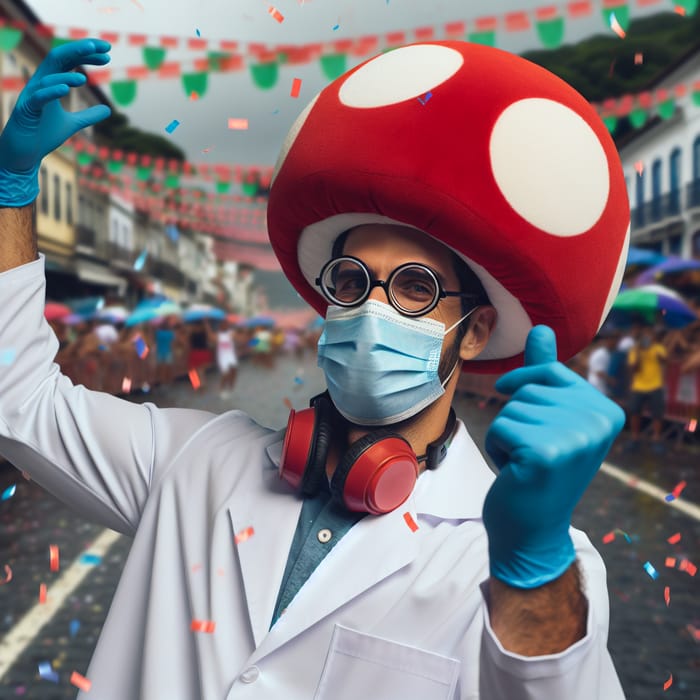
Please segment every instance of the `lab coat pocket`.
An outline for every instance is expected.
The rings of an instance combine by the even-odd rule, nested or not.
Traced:
[[[360,698],[383,700],[453,700],[460,665],[460,661],[439,654],[356,631],[336,623],[320,682],[313,700],[356,700]]]

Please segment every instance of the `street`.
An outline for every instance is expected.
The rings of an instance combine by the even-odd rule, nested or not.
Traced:
[[[623,435],[608,455],[607,462],[635,478],[624,482],[601,469],[575,511],[574,525],[586,531],[604,558],[608,571],[611,611],[609,647],[628,699],[641,700],[664,697],[700,698],[700,609],[697,603],[699,577],[693,567],[700,564],[698,508],[700,491],[697,475],[698,446],[670,443],[666,455],[658,455],[643,447],[636,452],[622,451]],[[21,697],[43,700],[74,698],[78,689],[69,681],[74,670],[84,675],[131,542],[121,535],[100,554],[93,550],[104,529],[85,522],[10,467],[0,468],[0,493],[15,483],[15,494],[0,501],[0,633],[6,637],[0,641],[0,700]],[[154,392],[134,394],[132,401],[152,401],[160,406],[185,406],[219,412],[235,408],[246,411],[262,424],[280,428],[286,424],[289,403],[297,410],[308,406],[308,398],[323,389],[323,378],[310,354],[301,361],[287,355],[279,358],[274,368],[263,369],[251,362],[242,363],[233,395],[225,400],[218,396],[216,374],[208,374],[206,388],[195,391],[186,379]],[[479,446],[499,406],[461,395],[454,404]],[[39,630],[35,621],[30,629],[18,627],[23,617],[38,605],[50,611],[52,598],[64,594],[65,600]],[[667,494],[676,490],[677,502],[689,505],[684,511],[674,507],[674,503],[642,492],[639,479]],[[71,589],[56,585],[73,563],[84,578]],[[50,545],[59,547],[60,570],[51,571]],[[47,585],[47,603],[39,604],[41,584]]]

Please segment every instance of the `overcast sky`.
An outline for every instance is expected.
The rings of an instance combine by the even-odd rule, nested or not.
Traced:
[[[25,0],[43,22],[60,26],[161,36],[200,37],[212,40],[227,39],[248,42],[299,44],[381,34],[394,30],[408,30],[423,26],[441,27],[449,21],[465,20],[551,4],[548,0],[273,0],[269,3],[262,0]],[[121,108],[135,125],[170,138],[186,152],[189,161],[273,165],[285,133],[308,101],[328,83],[317,61],[307,65],[281,66],[276,86],[266,91],[255,87],[248,71],[210,76],[207,94],[199,101],[189,101],[179,79],[138,81],[138,98],[129,107]],[[603,23],[599,0],[593,0],[596,9],[589,19],[567,19],[565,43],[571,43],[591,34],[611,32]],[[534,30],[511,34],[499,33],[497,46],[515,52],[541,47]],[[112,49],[112,69],[143,64],[142,51],[119,41]],[[169,50],[166,60],[188,62],[204,56],[204,52]],[[636,0],[629,0],[632,16],[672,9],[671,3],[662,1],[645,10],[636,7]],[[249,119],[248,131],[228,130],[228,118]],[[299,99],[290,97],[290,87],[294,77],[303,79]],[[277,23],[267,10],[274,5],[285,19]],[[164,128],[176,118],[181,125],[169,136]],[[348,68],[365,59],[348,58]]]

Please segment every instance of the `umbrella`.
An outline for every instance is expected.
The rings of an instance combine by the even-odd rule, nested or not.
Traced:
[[[129,327],[139,324],[148,322],[152,320],[170,315],[178,315],[182,312],[180,307],[173,302],[165,301],[156,306],[147,304],[142,306],[138,305],[130,315],[125,319],[125,326]]]
[[[650,323],[660,320],[667,326],[673,328],[680,328],[697,319],[695,312],[687,305],[680,295],[669,289],[660,285],[646,285],[621,292],[613,302],[611,314],[613,321],[617,318],[641,318]]]
[[[635,284],[638,286],[661,280],[669,276],[676,274],[694,270],[700,270],[700,261],[692,259],[686,259],[674,256],[668,258],[662,262],[651,267],[639,274],[635,280]]]
[[[220,320],[227,317],[227,313],[222,309],[208,305],[200,304],[202,305],[193,305],[182,313],[182,318],[184,322],[192,322],[205,319],[216,320]]]
[[[273,327],[275,324],[275,320],[268,316],[254,316],[249,319],[244,323],[245,327],[252,328],[260,326],[265,327]]]
[[[66,300],[66,304],[70,306],[73,312],[87,317],[93,314],[104,306],[105,299],[101,296],[94,296],[92,297],[78,298],[70,300]]]
[[[130,311],[124,306],[113,305],[104,307],[93,314],[93,318],[111,323],[119,323],[124,322],[126,318],[130,315]]]
[[[659,264],[665,260],[665,256],[653,250],[650,250],[633,246],[630,246],[628,251],[627,266],[651,266]]]
[[[72,313],[72,309],[64,304],[53,302],[46,302],[44,314],[46,319],[50,321],[58,320],[70,315]]]

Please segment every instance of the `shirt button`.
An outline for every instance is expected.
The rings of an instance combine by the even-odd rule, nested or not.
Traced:
[[[244,683],[254,683],[258,678],[260,674],[259,668],[256,666],[251,666],[243,671],[239,676],[239,680]]]
[[[323,528],[317,533],[317,537],[318,541],[324,544],[330,541],[332,534],[331,530],[327,528]]]

